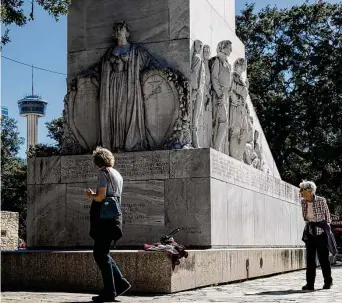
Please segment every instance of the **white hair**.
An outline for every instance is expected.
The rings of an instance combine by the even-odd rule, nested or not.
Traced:
[[[299,185],[300,189],[305,190],[310,190],[314,195],[316,192],[317,187],[316,185],[313,181],[309,181],[303,180]]]

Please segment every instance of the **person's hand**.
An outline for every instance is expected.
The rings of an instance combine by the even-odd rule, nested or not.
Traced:
[[[94,193],[92,190],[92,189],[89,188],[85,190],[86,195],[87,197],[91,197]]]

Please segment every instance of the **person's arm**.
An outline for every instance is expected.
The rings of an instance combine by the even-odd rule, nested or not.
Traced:
[[[99,181],[97,191],[96,193],[89,189],[86,191],[86,195],[91,198],[95,201],[97,202],[101,202],[105,199],[106,195],[107,187],[107,179],[104,172],[102,171],[100,171],[99,176]]]
[[[196,56],[193,56],[191,68],[191,88],[195,90],[199,88],[199,86],[198,79],[201,68],[201,66],[202,62],[200,57],[195,55]]]
[[[96,194],[88,189],[87,192],[87,196],[92,198],[93,200],[97,202],[101,202],[105,199],[106,195],[106,187],[99,187]]]
[[[304,199],[301,200],[302,212],[303,220],[306,221],[307,221],[306,218],[307,208],[306,201],[305,203]]]
[[[326,199],[323,199],[323,205],[325,218],[326,222],[330,224],[331,222],[331,217],[329,209],[327,204]]]
[[[218,98],[221,99],[223,98],[223,93],[222,88],[219,81],[219,73],[220,63],[218,58],[215,58],[211,70],[211,77],[213,90],[214,90]]]

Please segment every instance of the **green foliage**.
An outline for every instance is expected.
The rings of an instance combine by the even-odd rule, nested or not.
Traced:
[[[31,146],[27,152],[27,156],[28,158],[39,157],[47,157],[60,155],[60,151],[59,150],[56,146],[44,144],[37,144],[35,147]]]
[[[70,5],[71,0],[32,0],[28,1],[18,0],[1,0],[1,23],[7,27],[12,25],[22,26],[26,25],[28,21],[34,20],[34,6],[36,2],[40,6],[50,15],[57,21],[59,20],[60,16],[67,14],[68,8],[69,3]],[[4,45],[10,41],[9,34],[9,29],[7,28],[1,38],[2,45]],[[26,15],[24,9],[25,3],[31,3],[31,9],[28,15]]]
[[[248,5],[237,17],[237,34],[246,46],[246,57],[248,61],[248,70],[251,98],[282,177],[287,182],[297,185],[303,179],[312,179],[318,184],[319,193],[329,199],[332,212],[342,212],[342,202],[340,198],[342,194],[342,78],[340,74],[342,65],[342,4],[317,3],[313,4],[306,3],[287,9],[280,9],[268,7],[256,13],[253,5]]]
[[[57,143],[57,147],[60,147],[62,143],[63,129],[63,125],[64,121],[63,117],[58,117],[60,118],[55,119],[50,122],[45,123],[46,126],[48,130],[48,137],[56,141]]]
[[[5,211],[19,212],[19,231],[20,237],[25,238],[26,234],[27,192],[26,177],[27,179],[27,166],[25,162],[17,156],[21,145],[24,143],[24,139],[19,136],[17,121],[12,118],[6,117],[2,117],[1,120],[1,209]],[[46,123],[48,130],[48,136],[57,141],[55,146],[39,144],[35,147],[31,147],[27,153],[28,157],[42,157],[59,155],[62,136],[63,118],[58,118]]]
[[[1,209],[4,211],[8,211],[19,212],[19,233],[21,237],[25,237],[26,203],[26,165],[23,160],[18,157],[20,146],[25,140],[19,136],[19,133],[16,120],[6,117],[2,117],[1,120]]]
[[[63,117],[59,117],[59,118],[53,120],[49,122],[46,122],[45,124],[48,130],[48,137],[56,141],[56,145],[38,144],[34,147],[30,147],[27,153],[27,157],[29,158],[36,157],[46,157],[60,155],[61,149],[62,140],[63,132],[63,125],[64,121]]]

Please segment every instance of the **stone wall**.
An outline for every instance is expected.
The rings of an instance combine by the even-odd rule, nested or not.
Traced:
[[[113,45],[112,28],[114,21],[124,20],[131,26],[131,42],[142,44],[153,56],[164,61],[168,66],[179,70],[186,75],[190,74],[189,35],[189,5],[188,1],[178,0],[153,1],[153,5],[150,0],[104,0],[100,1],[96,0],[77,0],[72,2],[69,10],[68,25],[68,81],[72,80],[79,72],[88,68],[99,61],[105,52],[107,48]]]
[[[124,184],[122,200],[124,238],[118,242],[118,246],[129,246],[140,247],[145,243],[152,243],[158,241],[160,237],[176,228],[181,228],[181,232],[176,236],[176,240],[187,246],[206,247],[229,247],[233,246],[254,247],[272,247],[279,246],[294,247],[303,245],[300,239],[303,225],[297,188],[250,166],[212,149],[180,150],[125,153],[116,154],[116,168],[124,177]],[[95,188],[97,180],[97,170],[93,164],[91,155],[28,159],[28,194],[27,239],[28,247],[50,246],[55,247],[76,247],[93,245],[88,233],[89,227],[89,211],[91,201],[85,197],[84,190],[89,187]]]
[[[13,212],[1,211],[1,245],[0,243],[1,250],[17,250],[18,248],[18,242],[19,220],[19,213],[15,212]]]

